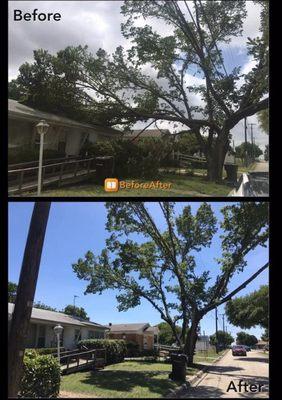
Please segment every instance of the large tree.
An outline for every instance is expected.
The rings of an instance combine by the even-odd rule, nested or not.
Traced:
[[[228,319],[231,324],[239,327],[243,329],[248,329],[258,325],[266,329],[268,328],[269,320],[269,290],[268,285],[262,285],[259,289],[247,295],[240,297],[235,298],[226,303],[225,310]]]
[[[226,348],[234,342],[234,338],[227,332],[226,332],[219,330],[216,335],[216,333],[210,336],[210,343],[218,348]]]
[[[33,305],[34,308],[37,308],[45,310],[57,312],[57,309],[48,305],[47,305],[44,303],[40,301],[36,302],[34,302]]]
[[[238,345],[254,346],[258,341],[256,337],[256,336],[248,334],[249,333],[244,332],[240,332],[236,334],[238,335],[237,336],[236,341]]]
[[[72,305],[68,305],[61,311],[64,313],[73,316],[81,318],[81,319],[89,321],[89,317],[88,317],[87,313],[83,307],[79,307]]]
[[[209,179],[214,181],[221,180],[224,159],[230,143],[230,131],[239,121],[268,107],[268,2],[253,1],[261,6],[261,21],[260,36],[247,39],[246,50],[255,63],[251,71],[243,75],[239,66],[227,72],[222,50],[233,38],[241,35],[243,31],[243,24],[247,14],[245,1],[166,1],[150,0],[138,1],[126,0],[121,8],[121,13],[127,18],[121,27],[124,37],[132,43],[126,51],[121,45],[111,54],[107,54],[105,50],[99,49],[95,55],[91,54],[86,47],[68,47],[52,56],[46,51],[41,50],[34,52],[35,62],[31,64],[25,63],[20,69],[20,75],[10,88],[13,93],[24,93],[20,98],[35,105],[85,119],[89,122],[98,122],[112,126],[132,126],[139,121],[166,121],[182,126],[196,135],[198,143],[207,159]],[[167,26],[167,34],[158,34],[149,23],[154,19]],[[140,27],[134,23],[141,18],[147,25]],[[197,95],[201,102],[194,102]],[[196,81],[194,85],[193,75]]]
[[[8,282],[8,302],[15,303],[15,299],[16,299],[18,285],[17,284],[12,282]]]
[[[222,221],[218,223],[210,204],[202,203],[194,215],[190,205],[186,205],[180,213],[176,215],[174,202],[159,202],[160,211],[166,224],[164,229],[158,228],[159,220],[154,220],[143,202],[121,202],[117,203],[105,203],[108,211],[106,228],[110,234],[106,241],[106,246],[98,257],[89,251],[72,266],[79,279],[88,281],[85,293],[102,293],[108,289],[115,289],[121,292],[117,296],[119,311],[125,311],[139,305],[142,299],[146,299],[159,313],[163,321],[169,324],[174,334],[176,343],[183,348],[188,357],[188,362],[192,363],[199,322],[210,311],[229,300],[268,267],[268,263],[262,266],[245,281],[232,290],[228,288],[233,276],[247,268],[246,256],[258,246],[265,246],[268,239],[268,203],[245,202],[240,204],[235,203],[222,208]],[[205,268],[198,269],[196,254],[202,250],[211,246],[213,238],[219,228],[222,230],[221,241],[221,258]],[[211,267],[215,276],[209,277]],[[177,330],[178,325],[182,326],[180,335]],[[136,233],[140,239],[136,241]]]
[[[246,153],[249,158],[257,158],[261,155],[263,155],[263,151],[260,148],[260,147],[253,143],[248,142],[246,143],[244,142],[237,146],[236,145],[235,151],[236,157],[240,158],[242,161],[243,162],[246,156]]]
[[[175,337],[172,330],[170,325],[166,322],[162,322],[157,325],[159,329],[159,343],[161,344],[170,346],[175,343]],[[180,335],[181,331],[181,327],[177,326],[175,328],[176,332]]]

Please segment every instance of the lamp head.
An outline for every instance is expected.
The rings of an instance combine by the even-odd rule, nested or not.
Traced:
[[[58,325],[54,327],[54,330],[55,334],[59,334],[60,335],[63,331],[64,328],[60,325]]]
[[[46,134],[48,130],[49,126],[49,124],[44,120],[40,120],[38,124],[36,126],[37,132],[40,134]]]

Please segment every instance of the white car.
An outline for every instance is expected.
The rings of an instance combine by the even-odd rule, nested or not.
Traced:
[[[236,186],[229,194],[229,196],[262,197],[269,196],[269,172],[249,172],[247,173],[243,173],[240,177]]]

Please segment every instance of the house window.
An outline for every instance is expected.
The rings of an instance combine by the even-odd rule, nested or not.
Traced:
[[[38,348],[42,348],[45,347],[45,342],[46,330],[46,326],[44,325],[39,325],[38,328],[38,333],[37,346]]]
[[[104,337],[104,331],[95,331],[94,334],[94,338],[97,339],[103,339]]]
[[[92,331],[88,331],[88,339],[92,339],[96,336],[94,336],[94,332]]]

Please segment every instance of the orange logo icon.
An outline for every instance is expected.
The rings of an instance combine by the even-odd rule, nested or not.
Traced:
[[[104,182],[104,190],[107,192],[117,192],[119,189],[119,183],[118,179],[114,178],[106,178]]]

